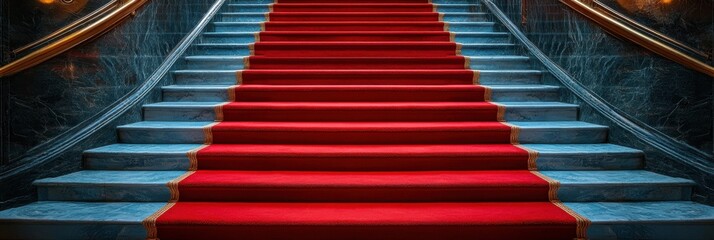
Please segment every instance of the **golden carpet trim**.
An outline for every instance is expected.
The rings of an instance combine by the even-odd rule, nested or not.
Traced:
[[[236,73],[236,84],[241,85],[243,80],[243,72],[242,70],[238,70]]]
[[[244,68],[242,69],[249,69],[250,67],[250,57],[244,57],[243,60]]]
[[[172,202],[168,203],[157,211],[149,216],[141,222],[145,228],[147,232],[147,240],[158,240],[156,222],[159,217],[166,212],[172,207],[176,204],[175,203]]]
[[[197,157],[197,153],[204,148],[209,146],[208,144],[204,144],[187,152],[187,155],[189,159],[189,171],[196,171],[198,166]]]
[[[178,187],[179,183],[180,182],[188,177],[194,173],[196,172],[194,171],[187,171],[187,172],[176,178],[168,182],[167,184],[169,188],[171,194],[171,198],[170,202],[176,202],[178,201],[180,196]]]
[[[479,85],[480,83],[480,71],[478,70],[473,70],[473,77],[472,81],[474,85]]]
[[[437,5],[434,4],[430,2],[428,3],[432,5],[432,10],[433,12],[437,12]]]
[[[260,42],[260,33],[262,32],[255,32],[254,34],[255,42]]]
[[[507,122],[500,122],[503,124],[510,127],[511,128],[510,143],[513,144],[519,144],[519,140],[518,142],[520,132],[520,128]]]
[[[449,23],[445,22],[441,22],[443,25],[443,30],[448,32],[449,30]]]
[[[557,201],[552,202],[552,203],[576,219],[576,236],[577,236],[576,240],[583,240],[587,239],[587,230],[591,223],[591,221],[571,209],[561,202]]]
[[[252,43],[248,45],[249,53],[250,57],[251,56],[255,55],[255,48],[254,43]]]
[[[274,4],[269,4],[268,6],[269,12],[273,12],[273,8]]]
[[[268,21],[270,21],[270,12],[267,12],[263,15],[265,15],[265,19],[266,23]]]
[[[492,91],[489,87],[483,86],[481,86],[485,89],[484,94],[484,101],[489,102],[491,101]]]
[[[470,69],[470,67],[471,59],[469,57],[463,56],[464,60],[464,69]]]
[[[461,55],[462,45],[458,43],[456,43],[456,47],[455,52],[456,55]]]
[[[558,201],[558,197],[557,195],[560,184],[559,182],[554,180],[547,176],[537,171],[531,171],[533,174],[548,182],[549,186],[548,195],[550,201]]]
[[[444,17],[444,13],[437,13],[439,14],[438,19],[438,20],[443,22]]]
[[[455,42],[456,33],[453,32],[449,32],[450,38],[450,40],[451,42]]]
[[[204,136],[204,144],[211,144],[213,141],[212,131],[212,127],[220,123],[221,122],[215,122],[208,125],[203,128]]]
[[[536,161],[539,156],[539,153],[536,151],[519,144],[514,144],[514,146],[515,146],[527,152],[528,152],[528,170],[532,171],[536,171],[537,169],[537,165]]]
[[[227,91],[228,101],[230,102],[234,102],[236,98],[236,94],[235,90],[238,85],[234,85],[229,87],[228,88],[228,93]]]

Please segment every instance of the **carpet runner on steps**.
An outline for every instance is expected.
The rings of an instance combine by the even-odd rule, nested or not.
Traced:
[[[190,171],[170,183],[172,202],[145,221],[150,238],[183,239],[239,236],[243,239],[286,239],[302,236],[312,239],[473,239],[569,239],[585,237],[586,220],[557,201],[557,182],[535,171],[535,152],[518,145],[518,128],[503,123],[504,107],[490,102],[491,89],[478,85],[479,71],[471,70],[468,58],[459,55],[460,46],[453,42],[454,37],[431,3],[305,3],[291,1],[273,4],[252,49],[252,56],[244,59],[244,70],[236,72],[237,85],[228,89],[231,102],[215,107],[217,123],[205,128],[205,145],[191,152]],[[279,153],[274,144],[283,144]]]
[[[578,105],[560,102],[560,87],[543,84],[542,77],[548,74],[535,69],[500,25],[474,0],[421,0],[280,0],[276,6],[272,0],[229,0],[177,67],[173,73],[173,85],[162,87],[162,102],[143,105],[143,121],[117,127],[118,143],[84,151],[82,171],[34,181],[39,202],[0,211],[0,239],[143,239],[147,238],[182,239],[568,239],[586,236],[591,239],[714,239],[714,207],[692,202],[693,181],[646,171],[643,151],[608,143],[608,127],[578,120]],[[445,36],[448,31],[455,32],[437,42],[413,36]],[[350,37],[370,37],[360,42]]]

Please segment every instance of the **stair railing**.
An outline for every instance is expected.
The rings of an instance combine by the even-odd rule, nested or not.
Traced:
[[[560,2],[595,22],[610,33],[628,40],[645,48],[659,55],[698,72],[714,77],[714,67],[674,48],[682,48],[687,51],[692,51],[706,58],[711,58],[711,54],[704,53],[693,49],[675,40],[635,22],[635,21],[625,17],[596,0],[560,0]]]
[[[44,46],[32,52],[1,67],[0,68],[0,77],[9,76],[30,68],[50,59],[94,38],[104,34],[115,27],[122,21],[129,16],[133,14],[149,0],[114,0],[85,16],[58,30],[34,42],[14,50],[13,53],[16,54],[40,46]]]

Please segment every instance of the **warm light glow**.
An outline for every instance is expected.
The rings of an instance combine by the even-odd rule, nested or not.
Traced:
[[[54,0],[39,0],[37,1],[43,4],[53,4],[54,2]]]
[[[673,0],[661,0],[661,3],[664,4],[669,4],[673,2]]]

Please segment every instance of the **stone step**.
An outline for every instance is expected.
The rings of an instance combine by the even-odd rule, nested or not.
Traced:
[[[238,71],[232,70],[178,70],[172,72],[176,84],[181,85],[233,85],[238,84],[237,77]],[[478,83],[486,85],[519,85],[540,84],[541,79],[543,72],[535,70],[483,70],[479,72]],[[287,82],[290,77],[287,75],[276,75],[275,79],[283,79]],[[295,81],[295,85],[300,85],[301,81]],[[281,70],[271,71],[277,74]]]
[[[561,143],[577,144],[590,143],[604,143],[607,139],[608,127],[589,123],[576,121],[544,121],[542,122],[509,122],[509,124],[520,129],[520,133],[518,137],[519,142],[524,143],[556,144]],[[164,143],[168,144],[187,143],[199,144],[207,141],[204,129],[215,122],[175,122],[153,121],[145,121],[118,126],[119,141],[123,143]],[[275,138],[273,143],[278,144],[286,143],[295,144],[301,141],[305,144],[311,144],[315,139],[307,138],[297,133],[312,133],[305,127],[298,124],[285,131],[298,131],[292,136],[297,139],[288,139],[284,142],[279,142]],[[345,138],[340,142],[332,142],[332,144],[352,144],[353,139]],[[254,123],[268,128],[272,123]],[[248,142],[258,139],[242,138],[237,140]],[[389,128],[388,123],[376,123],[382,127]],[[331,123],[325,123],[320,126],[329,128]],[[430,123],[430,127],[437,127],[436,123]],[[430,143],[436,143],[437,139],[430,139]],[[467,135],[466,131],[455,135]],[[263,137],[271,137],[266,133]],[[371,132],[361,132],[366,135]],[[411,134],[407,130],[404,134]],[[339,134],[346,135],[346,131]],[[412,141],[420,140],[408,138]],[[274,128],[275,131],[282,128]],[[377,139],[387,141],[387,139]],[[426,141],[421,143],[428,144]],[[314,131],[323,131],[318,129]]]
[[[275,3],[275,0],[227,0],[226,3],[229,4],[268,4]],[[350,1],[356,3],[414,3],[414,0],[361,0],[357,1]],[[464,4],[473,3],[473,0],[431,0],[432,3],[439,4]],[[341,0],[321,0],[312,2],[319,3],[345,3]],[[289,0],[284,0],[280,3],[303,3],[306,1],[301,1],[293,2]]]
[[[434,21],[438,19],[445,22],[478,22],[491,21],[490,14],[484,12],[464,13],[370,13],[318,13],[305,12],[303,13],[269,13],[271,21],[302,21],[309,18],[313,21],[407,21],[403,19],[409,19],[408,22],[413,21]],[[268,12],[222,12],[217,15],[214,21],[221,22],[263,22],[267,21]]]
[[[373,42],[428,41],[444,41],[448,42],[450,38],[459,43],[468,44],[491,43],[510,43],[511,39],[510,35],[505,32],[455,32],[431,31],[432,32],[396,31],[308,31],[266,31],[262,32],[205,32],[202,34],[201,43],[242,43],[265,42],[313,42],[317,41],[332,42],[343,42],[366,41]]]
[[[433,7],[423,3],[363,3],[358,5],[341,3],[281,3],[277,6],[273,3],[227,3],[221,11],[228,13],[235,12],[267,12],[271,11],[280,12],[377,12],[381,11],[386,12],[429,12],[433,11],[442,12],[457,12],[462,13],[482,11],[483,10],[480,4],[433,4]]]
[[[431,61],[434,69],[462,69],[465,67],[460,64],[463,60],[460,56],[442,57],[404,57],[400,58],[390,57],[372,57],[368,58],[362,57],[266,57],[261,56],[256,57],[220,55],[202,55],[197,56],[188,56],[184,58],[186,62],[186,69],[193,70],[201,69],[212,70],[239,70],[245,68],[246,61],[250,61],[249,65],[251,69],[256,69],[255,65],[250,63],[260,62],[267,67],[274,69],[289,63],[294,66],[293,69],[311,69],[319,67],[321,68],[340,69],[425,69],[424,64],[425,61]],[[479,70],[504,70],[508,69],[517,70],[521,70],[530,69],[530,58],[523,56],[485,56],[481,57],[467,57],[469,61],[469,68]],[[456,60],[459,64],[453,64]],[[311,67],[317,63],[317,67]],[[358,66],[350,65],[351,64],[358,64]]]
[[[362,43],[358,48],[352,43],[344,43],[338,42],[334,43],[316,42],[310,43],[269,43],[273,46],[279,47],[281,53],[295,53],[304,54],[305,50],[312,48],[316,51],[321,50],[319,57],[343,57],[344,53],[340,53],[339,49],[343,49],[360,50],[364,52],[359,57],[382,57],[387,54],[394,57],[415,56],[419,56],[418,51],[425,51],[425,43],[415,42],[398,42]],[[188,54],[195,55],[242,56],[248,56],[253,55],[250,49],[256,45],[245,43],[201,43],[194,44]],[[510,55],[518,55],[520,47],[511,43],[485,43],[481,44],[460,44],[460,49],[458,53],[465,56],[487,56]],[[390,52],[385,50],[399,48],[399,52]],[[329,47],[329,50],[318,49],[325,46]],[[449,52],[449,54],[443,56],[451,56],[456,55]],[[315,57],[312,55],[302,55],[308,57]],[[449,50],[454,48],[448,45]]]
[[[193,186],[198,190],[209,191],[211,186],[221,185],[221,190],[229,192],[244,192],[231,197],[216,199],[198,196],[184,197],[184,201],[224,201],[228,200],[241,202],[250,201],[272,202],[279,201],[357,201],[361,202],[388,201],[377,197],[383,195],[390,195],[389,191],[415,192],[409,196],[422,196],[416,192],[429,191],[444,198],[439,200],[425,195],[423,200],[410,198],[406,200],[399,197],[399,201],[455,201],[459,202],[482,201],[496,201],[498,197],[492,199],[481,194],[471,195],[460,192],[453,195],[447,190],[457,188],[471,188],[476,192],[489,190],[481,188],[487,184],[478,179],[501,178],[510,175],[532,175],[527,171],[455,171],[433,172],[426,171],[412,172],[311,172],[289,171],[215,171],[207,170],[202,172],[209,174],[217,174],[227,178],[236,179],[229,184],[222,181],[214,183],[210,182]],[[546,171],[541,173],[558,182],[559,186],[557,193],[559,200],[567,202],[645,201],[672,201],[689,200],[694,183],[689,180],[670,177],[641,170],[621,171]],[[41,179],[34,182],[38,189],[40,201],[122,201],[133,202],[170,201],[168,182],[182,175],[183,171],[94,171],[86,170],[58,177]],[[341,188],[382,190],[386,193],[371,197],[361,197],[346,193],[339,194]],[[520,188],[525,192],[542,188],[518,182],[503,180],[503,184]],[[309,189],[318,192],[335,190],[334,199],[325,200],[323,195],[312,197]],[[446,177],[443,181],[421,181],[416,179],[432,178],[436,176]],[[357,175],[371,179],[370,183],[354,182]],[[286,182],[279,179],[299,179],[298,182]],[[518,201],[529,201],[528,198],[513,198]],[[250,193],[254,188],[261,188],[258,192]],[[446,179],[460,179],[454,183]],[[335,181],[326,182],[328,176]]]
[[[287,30],[294,31],[305,31],[302,29],[333,31],[357,30],[364,31],[407,31],[411,30],[420,31],[439,31],[441,30],[459,32],[494,32],[500,30],[499,26],[493,22],[432,22],[428,21],[416,22],[384,22],[374,21],[352,22],[319,22],[312,21],[308,22],[212,22],[214,32],[254,32],[263,30],[270,31],[283,31]]]
[[[553,102],[559,99],[558,93],[560,88],[556,86],[542,85],[484,85],[491,90],[491,101],[500,102],[520,102],[531,101],[538,102],[549,101]],[[171,85],[163,87],[163,100],[169,102],[225,102],[229,100],[228,96],[230,85]],[[331,93],[336,92],[329,86],[321,86],[317,88],[314,86],[260,86],[266,89],[274,89],[286,93],[298,94],[303,89],[310,89],[310,92],[321,93]],[[378,87],[372,86],[373,89],[380,89],[389,88],[391,92],[407,94],[414,90],[411,88],[404,88],[403,90],[397,86],[388,86]],[[444,92],[440,86],[423,86],[420,91],[431,92]],[[447,98],[445,95],[442,101],[467,101],[471,95],[476,93],[465,92],[464,100]],[[346,95],[344,101],[348,101],[360,102],[369,100],[362,98],[350,99],[351,95]],[[304,101],[303,95],[297,96],[290,94],[296,98],[286,98],[286,101]],[[242,88],[246,91],[253,88],[257,91],[259,87],[252,87],[248,88]],[[239,95],[236,97],[242,101],[247,100]],[[406,102],[410,98],[401,98]],[[418,99],[414,99],[414,101],[425,101]],[[433,99],[433,101],[438,101],[442,99]]]
[[[535,163],[539,170],[627,170],[639,169],[643,167],[643,153],[638,150],[611,144],[524,144],[523,146],[539,153]],[[84,168],[92,170],[188,170],[189,166],[188,152],[201,146],[200,144],[115,144],[88,150],[84,152]],[[235,145],[236,148],[254,149],[259,147],[273,153],[275,161],[297,157],[321,159],[322,147],[310,145]],[[390,150],[390,146],[382,146],[383,152],[377,151],[371,146],[358,146],[338,145],[334,147],[334,152],[348,155],[352,154],[356,157],[339,161],[360,161],[365,158],[372,159],[382,159],[386,156],[385,162],[391,157],[394,150]],[[444,149],[437,145],[416,145],[413,158],[419,159],[424,154],[431,156],[431,154],[425,153],[419,156],[419,152],[425,149]],[[267,155],[255,153],[256,159],[262,159],[267,162]],[[416,167],[415,165],[403,166],[407,169],[416,170],[407,167]],[[349,170],[341,168],[333,168],[327,170]],[[303,170],[310,170],[308,165]],[[247,167],[243,170],[253,170]],[[356,164],[347,164],[354,167]]]
[[[0,212],[0,239],[49,239],[48,233],[52,233],[51,239],[146,239],[146,231],[142,224],[144,219],[163,207],[166,203],[132,202],[64,202],[42,201]],[[676,240],[707,239],[714,235],[714,207],[685,201],[657,201],[655,202],[602,202],[564,203],[570,208],[589,219],[591,223],[587,229],[587,234],[590,239],[649,239]],[[413,204],[417,207],[424,207],[424,204]]]
[[[485,110],[490,104],[476,102],[450,103],[426,102],[419,103],[389,102],[351,103],[309,102],[238,102],[231,108],[224,108],[224,114],[230,114],[243,117],[239,119],[226,119],[226,121],[311,121],[315,120],[324,121],[480,121],[478,114],[470,114]],[[555,102],[496,102],[506,108],[504,119],[508,121],[573,121],[577,119],[578,105]],[[145,105],[143,109],[145,121],[216,121],[216,107],[224,103],[216,102],[163,102]],[[350,114],[358,110],[362,115],[358,119]],[[394,118],[390,113],[399,114],[400,118]],[[324,116],[328,112],[335,116]]]

